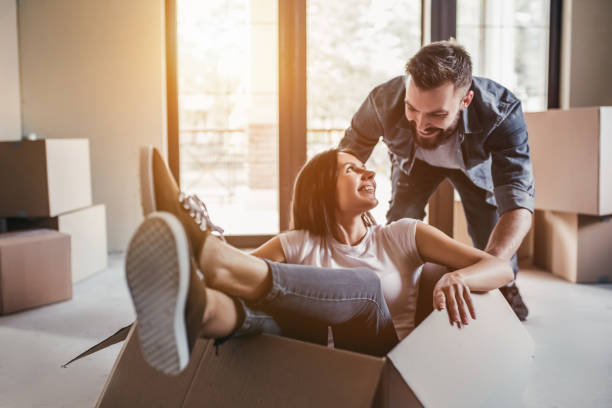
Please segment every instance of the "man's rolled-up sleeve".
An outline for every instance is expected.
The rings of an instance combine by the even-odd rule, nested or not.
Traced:
[[[353,153],[363,162],[367,161],[373,149],[383,134],[383,129],[379,113],[376,108],[374,100],[374,90],[366,99],[352,118],[350,126],[346,129],[345,133],[338,146],[340,149],[347,150]]]
[[[500,214],[519,208],[524,208],[532,212],[534,211],[535,186],[528,142],[528,133],[520,102],[512,108],[510,113],[498,127],[489,137],[486,145],[491,153],[492,159],[491,169],[495,196]]]

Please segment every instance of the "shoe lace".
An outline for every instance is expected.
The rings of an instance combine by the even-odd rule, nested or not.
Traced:
[[[180,191],[178,199],[180,203],[182,203],[184,209],[188,211],[190,215],[200,227],[202,231],[210,230],[219,233],[221,238],[225,241],[224,230],[212,222],[210,215],[204,202],[196,195],[188,195]]]

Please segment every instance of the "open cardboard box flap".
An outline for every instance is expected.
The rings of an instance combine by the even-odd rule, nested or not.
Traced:
[[[534,352],[534,342],[499,291],[495,290],[485,294],[472,294],[477,319],[458,329],[454,328],[449,330],[449,322],[446,311],[435,311],[389,353],[388,357],[423,405],[429,407],[465,407],[482,406],[483,402],[496,396],[502,388],[507,387],[525,375]]]
[[[167,377],[150,368],[140,353],[135,326],[131,330],[113,368],[98,402],[98,407],[193,407],[197,406],[246,407],[437,407],[507,406],[507,390],[524,380],[534,351],[534,342],[498,290],[483,294],[472,294],[478,318],[460,329],[450,327],[446,311],[435,311],[383,359],[281,337],[267,335],[231,340],[220,347],[217,354],[212,341],[202,339],[197,342],[186,370],[176,377]]]

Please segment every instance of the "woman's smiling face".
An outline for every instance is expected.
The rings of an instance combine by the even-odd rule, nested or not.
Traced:
[[[346,152],[338,152],[337,163],[337,169],[338,173],[336,188],[336,192],[337,210],[341,213],[352,213],[359,215],[373,208],[379,203],[375,196],[376,184],[374,180],[375,172],[366,169],[364,165],[361,161],[351,154]]]

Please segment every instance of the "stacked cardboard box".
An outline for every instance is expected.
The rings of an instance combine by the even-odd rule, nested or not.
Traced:
[[[453,238],[458,241],[473,247],[473,243],[471,237],[469,236],[467,222],[464,211],[463,206],[461,201],[455,200],[453,208]],[[519,263],[523,261],[529,262],[533,260],[534,236],[533,224],[532,227],[526,235],[517,251],[517,254]]]
[[[51,230],[33,230],[0,234],[0,314],[5,314],[72,298],[72,290],[70,256],[70,236]]]
[[[34,141],[0,142],[0,190],[4,198],[0,201],[0,216],[6,219],[4,223],[8,231],[45,228],[50,228],[69,235],[71,239],[71,251],[72,281],[75,282],[105,268],[107,264],[107,254],[105,209],[103,205],[92,206],[91,178],[89,152],[89,141],[85,139],[48,139]]]
[[[534,235],[534,263],[572,282],[606,282],[612,280],[612,254],[609,243],[612,239],[612,223],[610,219],[612,212],[612,107],[593,107],[530,113],[526,114],[536,186],[536,210]]]

